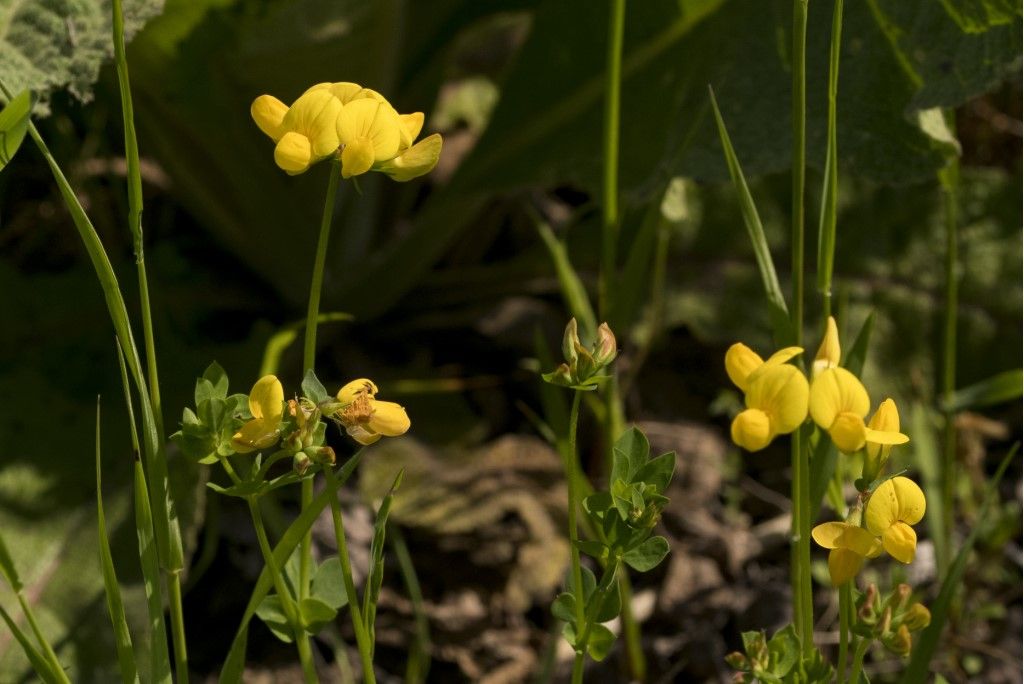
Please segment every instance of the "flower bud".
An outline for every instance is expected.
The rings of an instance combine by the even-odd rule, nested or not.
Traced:
[[[912,645],[912,641],[910,633],[905,625],[901,625],[897,631],[887,639],[882,640],[888,649],[894,653],[901,656],[905,656],[910,653]]]
[[[910,607],[903,618],[902,623],[910,632],[920,631],[929,625],[931,620],[931,613],[924,605],[917,603]]]
[[[600,325],[597,332],[597,338],[594,349],[593,358],[599,369],[605,367],[614,360],[617,354],[617,345],[615,336],[606,322]]]
[[[297,451],[293,458],[293,468],[296,473],[301,476],[305,474],[311,464],[311,458],[303,451]]]
[[[812,378],[816,376],[823,371],[830,368],[835,368],[839,366],[841,351],[838,331],[835,319],[830,316],[827,321],[825,334],[812,364]]]
[[[567,363],[571,366],[575,365],[577,358],[577,349],[581,348],[580,341],[578,335],[578,328],[576,319],[574,317],[569,320],[563,335],[562,348],[563,355]]]

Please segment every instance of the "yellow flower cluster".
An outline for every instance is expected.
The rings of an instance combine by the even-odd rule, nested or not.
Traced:
[[[909,442],[909,437],[900,432],[899,414],[894,400],[886,398],[871,417],[864,421],[871,408],[868,392],[855,374],[840,366],[841,350],[836,322],[830,316],[822,342],[811,366],[811,380],[789,362],[804,351],[798,347],[786,347],[765,360],[743,343],[732,344],[725,356],[726,371],[732,381],[744,394],[746,408],[736,416],[731,425],[731,437],[736,444],[750,451],[758,451],[768,446],[774,438],[797,430],[809,416],[844,454],[862,454],[864,458],[864,482],[872,482],[881,473],[893,446]],[[924,495],[918,486],[907,477],[895,477],[881,483],[868,497],[861,522],[859,509],[849,521],[824,523],[813,530],[812,536],[819,545],[830,550],[829,568],[833,583],[838,586],[854,577],[866,559],[878,556],[883,549],[900,562],[911,563],[916,552],[916,535],[911,526],[923,518],[925,507]]]
[[[333,410],[331,417],[343,425],[351,437],[363,445],[373,444],[383,436],[400,436],[410,429],[410,420],[403,407],[395,403],[376,399],[377,387],[371,380],[359,379],[346,384],[336,395],[341,406]],[[232,445],[236,453],[249,453],[268,448],[277,442],[281,434],[285,412],[284,392],[281,382],[273,375],[266,375],[255,383],[249,395],[248,404],[252,418],[243,424],[233,436]],[[303,414],[292,410],[297,422],[301,422]]]
[[[436,165],[442,146],[441,135],[434,134],[413,144],[423,126],[424,116],[421,112],[401,114],[378,92],[351,82],[318,83],[308,89],[289,106],[270,95],[261,95],[252,102],[251,114],[258,127],[275,142],[274,158],[277,165],[291,175],[303,173],[314,163],[333,156],[340,160],[342,177],[349,178],[372,170],[384,173],[397,181],[405,181],[426,174]]]

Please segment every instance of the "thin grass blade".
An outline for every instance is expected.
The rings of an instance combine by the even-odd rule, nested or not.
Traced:
[[[789,344],[794,338],[793,328],[789,318],[789,312],[778,279],[761,220],[716,101],[713,90],[709,85],[709,95],[727,166],[740,202],[741,211],[754,251],[764,290],[767,297],[771,320],[776,341],[780,344]]]
[[[1021,397],[1024,386],[1024,376],[1021,369],[1015,369],[1000,373],[973,385],[956,390],[948,401],[944,401],[941,407],[944,412],[956,412],[969,409],[975,409],[1014,400]]]
[[[929,664],[936,650],[949,613],[950,607],[960,587],[971,551],[983,526],[982,524],[997,497],[998,486],[1006,469],[1018,452],[1019,444],[1015,444],[1006,455],[988,484],[983,502],[978,512],[978,520],[965,540],[952,564],[947,571],[937,598],[930,607],[932,617],[929,626],[923,630],[912,651],[910,662],[903,674],[902,680],[903,684],[913,684],[927,680]]]
[[[25,90],[10,100],[0,113],[0,170],[6,167],[20,147],[28,128],[33,101],[31,93]]]
[[[392,543],[399,566],[412,606],[415,625],[415,638],[411,647],[407,664],[405,679],[406,684],[420,684],[426,681],[431,662],[430,649],[431,642],[429,620],[424,609],[423,598],[421,588],[412,559],[403,535],[398,527],[392,526],[389,537]]]
[[[100,552],[100,558],[107,604],[114,632],[119,664],[123,682],[139,682],[137,668],[129,629],[126,618],[122,596],[113,561],[105,518],[102,493],[100,422],[100,406],[97,400],[96,435],[96,467],[97,509]]]
[[[2,606],[0,606],[0,615],[6,623],[11,633],[19,643],[36,673],[48,684],[57,684],[67,681],[66,677],[59,676],[53,671],[53,667],[31,642],[27,635],[21,629]]]
[[[566,305],[572,316],[576,318],[582,329],[584,337],[592,339],[597,329],[596,317],[585,288],[570,260],[565,245],[558,240],[550,226],[539,217],[535,217],[536,228],[550,255]]]
[[[370,570],[364,593],[364,608],[363,613],[366,629],[369,634],[372,654],[375,643],[375,631],[374,626],[378,600],[382,585],[384,572],[383,555],[387,529],[386,524],[395,493],[400,486],[405,470],[400,470],[378,508],[374,524],[374,532],[370,549]]]
[[[827,135],[826,155],[819,225],[817,265],[817,286],[824,299],[827,313],[830,305],[836,237],[838,181],[837,111],[836,113],[843,9],[843,0],[835,0],[830,47],[828,94]]]

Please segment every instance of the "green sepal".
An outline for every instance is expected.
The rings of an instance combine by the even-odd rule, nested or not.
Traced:
[[[302,381],[301,386],[304,395],[315,404],[319,404],[333,398],[319,380],[312,369],[309,369]]]

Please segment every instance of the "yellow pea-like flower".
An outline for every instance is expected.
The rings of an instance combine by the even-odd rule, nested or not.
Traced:
[[[247,453],[266,448],[274,444],[279,436],[279,428],[284,412],[284,396],[282,384],[274,375],[266,375],[257,381],[250,392],[248,402],[252,419],[246,422],[232,437],[232,446],[237,453]]]
[[[326,89],[311,89],[304,93],[289,107],[285,108],[282,102],[267,94],[256,98],[251,107],[251,114],[260,129],[275,141],[274,159],[277,165],[291,175],[302,173],[314,163],[335,153],[339,146],[336,121],[342,108],[342,102]]]
[[[365,173],[370,170],[375,162],[387,161],[396,157],[402,141],[403,131],[400,117],[390,104],[370,98],[355,99],[344,106],[336,121],[336,129],[341,148],[341,172],[344,179]]]
[[[748,380],[752,374],[763,366],[782,365],[803,352],[802,348],[793,346],[784,348],[776,352],[765,361],[755,352],[743,343],[735,343],[727,350],[725,358],[725,368],[730,379],[740,390],[747,392],[749,385]]]
[[[743,378],[746,389],[745,401],[747,409],[737,415],[731,426],[731,437],[736,444],[750,451],[757,451],[766,447],[778,435],[790,433],[799,427],[806,418],[809,392],[806,378],[798,369],[783,362],[772,363],[770,359],[754,372]]]
[[[844,368],[836,367],[822,370],[811,384],[809,402],[810,414],[815,423],[827,431],[839,450],[845,453],[856,453],[869,442],[879,445],[893,445],[907,443],[910,439],[898,431],[876,429],[865,424],[864,418],[870,409],[870,400],[864,386],[854,374]]]
[[[375,399],[378,388],[373,382],[367,379],[358,379],[348,383],[338,391],[337,398],[343,406],[335,413],[335,417],[344,425],[348,434],[359,443],[365,445],[373,444],[383,436],[393,437],[403,435],[409,428],[411,423],[404,408],[397,403]]]
[[[830,550],[828,565],[832,584],[837,587],[852,579],[862,568],[865,558],[874,558],[881,553],[882,545],[877,538],[864,528],[845,522],[828,522],[817,526],[811,532],[812,538],[822,547]]]
[[[926,508],[925,496],[919,486],[908,478],[899,476],[881,483],[869,499],[864,512],[864,524],[868,531],[882,539],[882,544],[887,553],[902,563],[909,563],[913,561],[916,551],[917,536],[911,526],[923,519]]]

